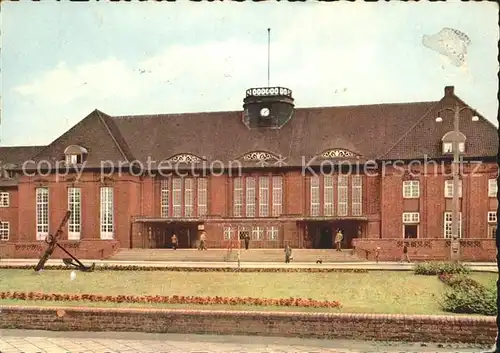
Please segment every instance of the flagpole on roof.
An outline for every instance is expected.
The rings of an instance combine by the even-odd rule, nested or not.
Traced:
[[[268,29],[268,88],[270,85],[270,33],[271,29],[269,27]]]

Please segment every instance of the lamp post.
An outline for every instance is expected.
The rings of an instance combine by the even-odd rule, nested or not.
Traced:
[[[458,104],[456,104],[454,109],[446,107],[441,109],[438,113],[438,118],[435,120],[441,123],[440,112],[447,110],[454,112],[454,131],[452,143],[453,161],[452,167],[453,183],[452,215],[452,227],[451,252],[451,261],[459,261],[460,255],[459,227],[460,223],[459,208],[459,188],[460,156],[459,143],[460,131],[459,129],[460,113],[466,110],[470,110],[473,114],[472,121],[477,121],[478,119],[476,111],[466,106],[460,108]]]

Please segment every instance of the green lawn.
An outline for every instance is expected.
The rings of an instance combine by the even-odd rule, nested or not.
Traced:
[[[54,293],[79,293],[117,295],[151,295],[220,296],[278,298],[299,297],[320,300],[339,300],[343,309],[291,308],[237,307],[231,306],[230,309],[326,311],[341,312],[431,314],[446,314],[439,309],[438,300],[446,287],[434,276],[418,276],[406,271],[397,272],[381,271],[362,273],[262,273],[180,272],[157,271],[153,272],[98,271],[93,273],[78,272],[76,281],[70,281],[70,271],[54,271],[48,270],[38,274],[31,270],[0,270],[0,291],[16,291]],[[85,303],[86,306],[121,307],[142,307],[226,309],[223,305],[206,306],[154,304]],[[36,302],[5,300],[0,300],[0,305],[64,305],[81,306],[83,303],[59,302]],[[493,283],[498,274],[490,273],[476,273],[471,276],[483,283]]]

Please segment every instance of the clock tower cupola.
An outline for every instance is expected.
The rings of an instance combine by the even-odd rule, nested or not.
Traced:
[[[268,83],[267,87],[253,88],[247,90],[243,106],[243,123],[249,128],[270,128],[279,129],[292,118],[294,110],[294,101],[291,90],[287,88],[270,86],[270,30],[268,27]]]

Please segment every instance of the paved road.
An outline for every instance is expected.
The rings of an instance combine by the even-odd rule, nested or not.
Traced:
[[[61,332],[6,330],[0,330],[0,353],[69,353],[112,353],[116,352],[125,353],[228,353],[327,353],[373,353],[377,352],[398,353],[412,352],[419,353],[428,353],[433,352],[440,353],[465,352],[472,353],[485,351],[485,347],[457,346],[452,347],[433,344],[423,344],[402,345],[396,344],[338,340],[334,341],[287,338],[229,336],[158,334],[103,332],[92,333],[88,332]]]
[[[272,262],[241,262],[241,268],[330,268],[353,269],[382,270],[411,270],[415,264],[400,263],[396,262],[382,262],[378,263],[372,262],[341,262],[317,264],[313,263],[305,263],[293,262],[289,264]],[[83,263],[88,264],[94,263],[98,266],[103,265],[113,265],[124,266],[131,265],[150,266],[173,267],[202,267],[206,268],[215,267],[220,267],[237,268],[236,262],[185,262],[163,261],[124,261],[102,260],[84,260]],[[39,261],[35,259],[0,259],[0,265],[36,265]],[[496,263],[467,263],[474,271],[493,272],[497,272]],[[47,265],[62,265],[62,260],[55,259],[47,261]]]

